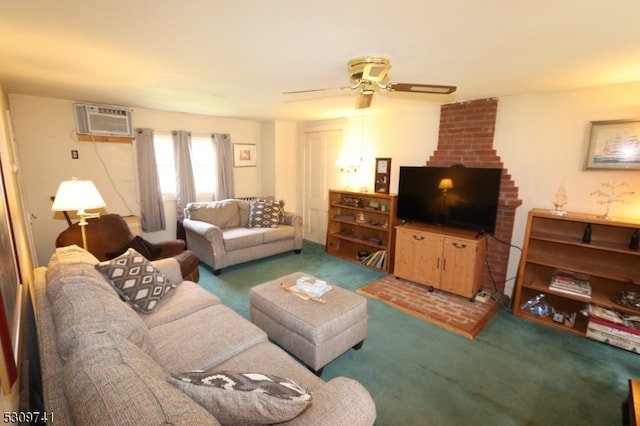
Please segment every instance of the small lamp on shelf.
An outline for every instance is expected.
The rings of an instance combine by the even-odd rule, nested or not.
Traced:
[[[453,184],[452,179],[448,178],[444,178],[439,181],[438,189],[442,190],[443,198],[443,204],[444,212],[448,211],[447,210],[447,201],[446,203],[447,191],[449,189],[453,189]]]
[[[107,206],[92,181],[88,180],[78,180],[72,177],[72,180],[61,182],[55,197],[52,207],[52,211],[69,211],[76,210],[80,220],[78,224],[81,229],[83,248],[87,251],[87,245],[85,227],[88,223],[85,219],[99,217],[99,213],[87,213],[85,209],[97,209]]]

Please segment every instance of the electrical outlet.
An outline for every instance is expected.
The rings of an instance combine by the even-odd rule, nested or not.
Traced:
[[[483,290],[482,290],[475,296],[474,300],[482,303],[486,303],[490,300],[491,296],[490,295],[487,291]]]
[[[71,150],[71,158],[74,159],[79,159],[79,154],[78,150]]]

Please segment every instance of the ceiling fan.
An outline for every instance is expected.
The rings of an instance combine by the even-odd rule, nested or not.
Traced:
[[[348,62],[347,66],[352,86],[336,88],[326,88],[284,92],[284,94],[293,94],[342,89],[358,90],[358,94],[355,105],[356,109],[368,108],[371,104],[372,98],[376,89],[380,89],[392,92],[405,92],[431,94],[450,94],[456,91],[456,86],[409,83],[400,83],[390,82],[388,73],[391,68],[390,62],[387,58],[376,56],[365,56],[353,59]]]

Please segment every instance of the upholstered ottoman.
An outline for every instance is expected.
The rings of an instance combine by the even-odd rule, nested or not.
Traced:
[[[314,278],[308,274],[297,272],[254,287],[249,292],[251,321],[265,331],[272,340],[303,362],[319,376],[324,366],[351,348],[360,349],[368,331],[367,301],[364,297],[331,284],[332,289],[323,295],[324,303],[303,299],[281,288],[281,282],[288,287],[294,286],[298,278],[305,276]]]

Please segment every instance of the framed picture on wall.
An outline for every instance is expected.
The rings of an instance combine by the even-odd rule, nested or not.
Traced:
[[[375,182],[374,184],[375,192],[380,193],[389,193],[389,185],[391,169],[391,158],[376,158],[375,171]]]
[[[254,167],[257,165],[256,150],[256,144],[233,144],[234,162],[234,167]]]
[[[640,119],[632,120],[594,121],[589,124],[587,135],[587,148],[584,166],[584,170],[593,169],[640,170]]]

